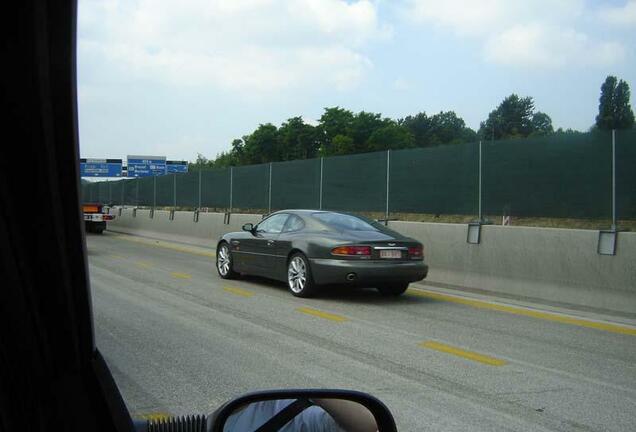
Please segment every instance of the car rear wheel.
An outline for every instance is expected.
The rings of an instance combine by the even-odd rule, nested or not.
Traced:
[[[216,264],[217,270],[221,278],[226,279],[235,279],[238,275],[232,268],[232,258],[228,243],[221,243],[217,249]]]
[[[398,296],[402,294],[408,289],[409,283],[394,283],[396,284],[391,284],[378,287],[380,293],[385,296]]]
[[[301,253],[295,253],[290,259],[288,263],[288,288],[294,296],[301,297],[312,297],[315,293],[315,288],[308,259]]]

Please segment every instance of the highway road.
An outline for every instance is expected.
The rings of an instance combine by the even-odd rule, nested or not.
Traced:
[[[232,397],[257,389],[304,387],[352,388],[374,394],[390,406],[400,431],[589,431],[593,430],[618,431],[636,430],[636,327],[629,317],[604,317],[588,312],[565,312],[556,308],[465,294],[461,296],[423,284],[413,284],[402,298],[384,299],[374,290],[345,292],[335,289],[316,299],[293,298],[282,284],[254,278],[226,282],[218,277],[213,262],[213,250],[107,232],[87,237],[87,243],[97,345],[110,366],[131,413],[147,417],[209,412]]]

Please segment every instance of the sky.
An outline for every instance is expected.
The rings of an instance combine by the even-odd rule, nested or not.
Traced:
[[[636,87],[636,0],[597,1],[573,0],[348,0],[107,0],[103,1],[79,0],[77,57],[80,148],[82,158],[124,158],[128,155],[156,155],[178,160],[194,160],[199,153],[210,159],[230,148],[231,141],[253,131],[260,123],[280,124],[290,117],[300,116],[314,125],[326,107],[339,106],[356,112],[365,110],[396,119],[421,112],[455,111],[474,130],[507,95],[532,96],[537,109],[550,115],[556,128],[588,130],[597,113],[601,85],[607,75],[616,75]]]

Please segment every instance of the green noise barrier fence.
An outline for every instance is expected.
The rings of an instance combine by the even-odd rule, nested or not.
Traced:
[[[610,218],[636,219],[636,129],[622,131],[560,134],[534,138],[477,142],[473,143],[359,154],[216,169],[195,170],[188,173],[112,181],[85,182],[81,188],[84,202],[97,201],[113,205],[218,209],[271,211],[287,208],[309,208],[361,212],[404,213],[420,213],[442,215],[506,215],[526,217]]]

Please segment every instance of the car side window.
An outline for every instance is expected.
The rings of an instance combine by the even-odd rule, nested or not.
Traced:
[[[294,215],[290,215],[283,229],[283,232],[293,232],[301,230],[305,225],[303,220],[298,216]]]
[[[256,232],[261,233],[276,234],[281,232],[289,215],[287,214],[276,214],[266,219],[257,225]]]

